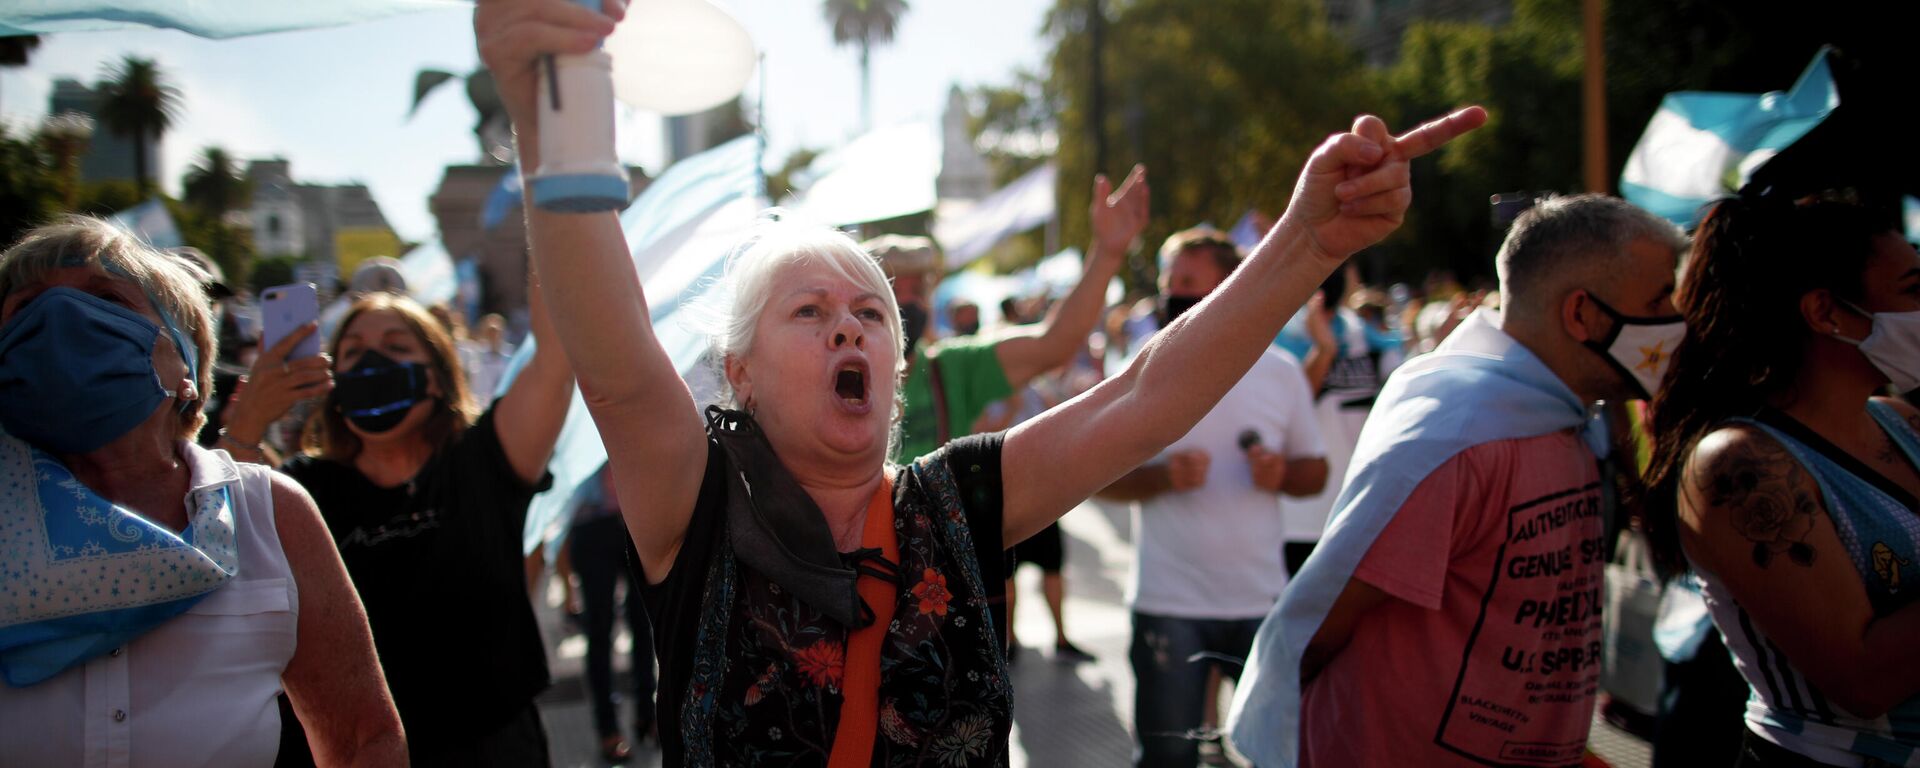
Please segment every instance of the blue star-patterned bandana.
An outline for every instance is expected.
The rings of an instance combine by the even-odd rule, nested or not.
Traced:
[[[180,535],[105,499],[80,483],[58,460],[11,436],[0,435],[0,675],[8,685],[24,688],[113,649],[179,615],[236,575],[238,564],[230,476],[194,489],[188,527]]]

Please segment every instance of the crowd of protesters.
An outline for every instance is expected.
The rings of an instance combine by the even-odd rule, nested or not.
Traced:
[[[1397,230],[1413,193],[1409,164],[1487,120],[1471,107],[1397,135],[1370,115],[1326,140],[1301,169],[1289,206],[1250,244],[1201,224],[1139,244],[1152,210],[1146,169],[1093,182],[1090,241],[1080,281],[1063,295],[1010,297],[990,323],[974,301],[934,302],[948,265],[933,240],[768,220],[733,251],[705,380],[690,387],[661,346],[617,218],[529,209],[529,352],[518,367],[506,320],[414,303],[389,264],[355,275],[345,315],[266,344],[204,255],[156,250],[109,223],[77,216],[36,229],[0,257],[0,765],[547,765],[552,737],[534,701],[551,678],[537,613],[544,553],[525,552],[528,505],[543,490],[576,386],[607,448],[607,463],[573,492],[555,571],[581,634],[596,747],[613,764],[653,740],[668,765],[1006,765],[1015,701],[1014,573],[1037,564],[1059,663],[1094,660],[1069,638],[1061,516],[1090,500],[1126,506],[1133,521],[1129,607],[1134,763],[1185,768],[1218,755],[1218,733],[1255,766],[1581,765],[1616,647],[1608,566],[1633,549],[1668,583],[1659,614],[1666,687],[1653,709],[1656,764],[1831,767],[1920,764],[1920,451],[1920,411],[1897,397],[1920,387],[1920,257],[1888,213],[1846,193],[1792,197],[1761,189],[1712,205],[1694,233],[1612,196],[1543,196],[1502,234],[1491,282],[1469,290],[1444,271],[1414,285],[1371,286],[1347,259]],[[529,167],[538,165],[537,61],[590,47],[618,18],[558,0],[483,0],[475,34]],[[1157,254],[1157,294],[1109,307],[1108,284],[1140,246]],[[633,730],[620,722],[613,649],[626,628]]]

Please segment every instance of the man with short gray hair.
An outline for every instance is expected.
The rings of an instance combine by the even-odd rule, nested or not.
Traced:
[[[1657,388],[1669,355],[1683,334],[1672,300],[1677,256],[1688,248],[1687,238],[1671,223],[1621,199],[1594,194],[1545,198],[1516,219],[1496,257],[1503,318],[1502,330],[1522,342],[1574,390],[1592,400],[1648,399]]]
[[[1599,673],[1604,530],[1599,460],[1609,449],[1604,428],[1589,417],[1592,402],[1643,397],[1658,387],[1672,349],[1685,333],[1672,301],[1677,256],[1685,241],[1672,225],[1613,197],[1580,195],[1544,200],[1516,220],[1498,255],[1503,311],[1475,313],[1435,352],[1407,363],[1389,379],[1364,429],[1326,535],[1262,627],[1229,725],[1236,744],[1262,765],[1570,765],[1580,763],[1590,725]]]

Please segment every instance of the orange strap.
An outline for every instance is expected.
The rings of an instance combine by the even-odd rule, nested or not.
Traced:
[[[873,623],[850,633],[843,675],[843,702],[828,766],[832,768],[865,768],[869,766],[878,728],[878,691],[880,680],[880,656],[887,629],[894,616],[897,598],[897,586],[879,579],[863,577],[857,581],[857,592],[876,616]],[[899,563],[899,552],[893,524],[892,480],[887,476],[869,504],[861,541],[862,548],[878,548],[889,562]]]

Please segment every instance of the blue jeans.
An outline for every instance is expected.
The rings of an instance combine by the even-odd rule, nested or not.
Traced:
[[[1191,733],[1201,726],[1209,670],[1217,665],[1227,679],[1238,679],[1241,666],[1208,659],[1190,660],[1195,654],[1206,653],[1245,660],[1262,619],[1185,619],[1135,612],[1129,658],[1136,681],[1134,707],[1135,766],[1193,768],[1198,761],[1199,740]]]
[[[625,620],[632,637],[631,666],[636,712],[637,738],[643,738],[655,715],[653,698],[655,685],[652,634],[633,571],[627,561],[627,531],[621,516],[613,515],[575,525],[568,541],[573,570],[580,579],[587,642],[586,671],[595,725],[601,737],[619,733],[613,687],[612,656],[616,611],[616,583],[626,583]]]

